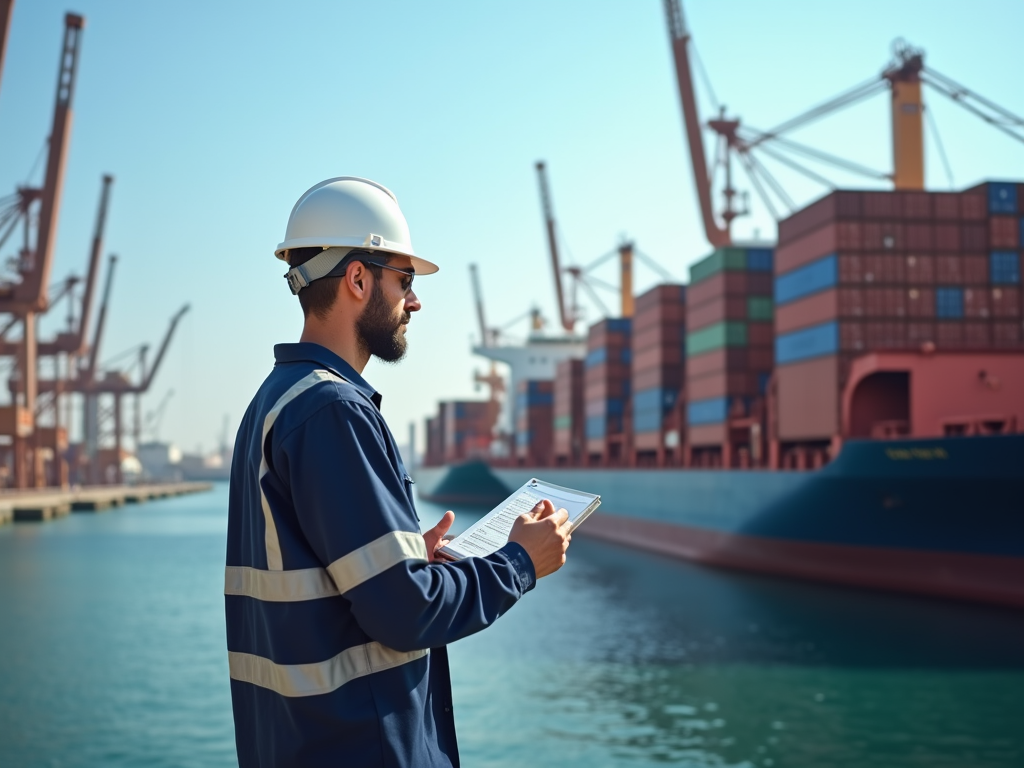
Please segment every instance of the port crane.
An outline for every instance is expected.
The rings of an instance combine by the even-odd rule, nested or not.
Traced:
[[[12,13],[13,11],[14,0],[0,0],[0,82],[2,82],[2,78],[6,47]]]
[[[880,74],[764,132],[722,112],[716,117],[702,124],[697,106],[691,62],[692,37],[685,24],[681,0],[663,0],[692,170],[706,238],[715,249],[732,244],[731,226],[734,219],[749,212],[745,197],[733,186],[733,163],[739,161],[757,194],[775,219],[783,218],[798,207],[758,155],[764,156],[830,189],[835,185],[807,163],[823,164],[878,181],[890,182],[896,190],[924,190],[924,130],[926,114],[921,85],[926,85],[1017,141],[1024,143],[1024,119],[924,64],[924,52],[899,39],[894,45],[892,60]],[[892,171],[880,171],[793,140],[787,133],[888,90],[890,94],[893,158]],[[713,168],[709,172],[702,136],[705,127],[716,136]],[[716,213],[712,197],[718,171],[723,171],[722,208]]]
[[[65,16],[54,107],[42,188],[19,187],[13,195],[0,199],[0,246],[21,223],[24,234],[16,265],[16,279],[0,283],[0,312],[9,313],[22,325],[22,336],[16,352],[17,367],[20,375],[11,381],[19,383],[11,405],[2,409],[0,431],[11,436],[13,445],[14,483],[18,488],[44,484],[42,451],[35,449],[38,384],[38,358],[37,317],[49,308],[48,291],[72,117],[72,108],[81,38],[86,20],[80,15],[70,13]],[[5,46],[13,2],[7,2],[0,9],[0,33]]]
[[[639,259],[666,280],[672,280],[671,275],[655,261],[637,249],[632,241],[624,239],[618,247],[582,267],[574,265],[562,267],[559,253],[557,230],[545,161],[535,163],[548,245],[561,324],[564,330],[571,334],[583,316],[578,300],[578,292],[581,288],[605,315],[611,315],[611,311],[593,288],[599,287],[619,295],[619,317],[632,317],[634,309],[634,260]],[[619,286],[615,286],[596,277],[592,274],[595,269],[616,256],[619,262]],[[563,272],[571,278],[570,289],[567,300],[562,280]]]

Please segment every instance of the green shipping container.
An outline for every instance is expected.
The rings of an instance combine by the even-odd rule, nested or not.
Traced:
[[[748,298],[748,319],[752,321],[771,321],[773,318],[773,299],[769,297],[752,296]]]
[[[554,419],[554,430],[567,430],[571,428],[572,422],[571,416],[559,416]]]
[[[712,276],[722,271],[747,271],[747,253],[745,249],[730,247],[716,249],[711,255],[690,266],[690,283],[693,284]]]
[[[694,356],[725,347],[747,347],[747,325],[743,322],[726,321],[714,324],[688,334],[686,344],[687,356]]]

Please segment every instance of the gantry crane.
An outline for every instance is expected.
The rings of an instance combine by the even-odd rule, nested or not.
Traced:
[[[0,312],[9,313],[22,324],[22,336],[17,355],[18,378],[11,380],[20,383],[10,407],[3,409],[3,428],[13,439],[14,467],[14,484],[20,488],[43,484],[42,451],[31,451],[31,442],[35,429],[38,390],[37,315],[49,309],[48,288],[54,249],[72,115],[72,107],[81,37],[84,26],[84,17],[70,13],[65,16],[65,26],[59,65],[55,100],[43,188],[19,187],[12,196],[0,200],[0,247],[21,222],[24,234],[19,255],[16,280],[0,285]],[[8,4],[1,9],[7,18],[1,18],[5,40],[12,4]]]
[[[1013,138],[1024,143],[1024,120],[924,64],[924,53],[899,39],[894,46],[893,60],[880,74],[767,131],[761,131],[723,114],[702,125],[698,112],[690,62],[691,37],[684,22],[681,0],[663,0],[694,179],[707,241],[715,248],[731,244],[731,221],[748,211],[737,207],[738,191],[733,187],[732,162],[738,158],[755,190],[775,219],[785,218],[782,206],[793,212],[797,206],[755,153],[754,150],[811,180],[831,188],[833,183],[805,164],[809,161],[828,165],[878,181],[889,181],[896,190],[920,190],[924,188],[924,105],[921,85],[925,84]],[[892,171],[880,171],[797,142],[782,135],[884,91],[890,92],[893,159]],[[717,136],[714,167],[708,170],[701,132],[705,126]],[[724,170],[723,209],[716,214],[711,196],[718,168]]]
[[[0,84],[2,84],[2,77],[6,48],[6,44],[9,31],[11,17],[13,13],[14,0],[0,0]]]

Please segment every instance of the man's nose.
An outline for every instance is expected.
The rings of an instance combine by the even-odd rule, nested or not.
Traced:
[[[414,291],[410,290],[409,294],[405,298],[405,303],[404,308],[406,312],[412,312],[419,311],[422,305],[418,297]]]

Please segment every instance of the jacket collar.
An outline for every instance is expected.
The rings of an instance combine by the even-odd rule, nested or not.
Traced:
[[[309,342],[276,344],[274,348],[276,365],[304,362],[320,365],[349,382],[373,402],[379,410],[381,402],[381,395],[348,363],[342,358],[330,350],[318,344]]]

